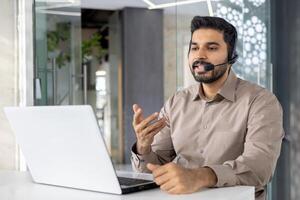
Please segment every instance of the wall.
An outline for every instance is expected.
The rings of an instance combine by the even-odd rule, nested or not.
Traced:
[[[136,103],[143,107],[145,117],[154,112],[160,111],[160,110],[163,105],[163,49],[163,14],[161,10],[150,11],[146,9],[130,8],[125,8],[122,13],[123,39],[123,76],[123,96],[124,136],[125,162],[129,164],[131,154],[130,152],[132,144],[136,141],[135,134],[132,127],[132,115],[133,117],[132,105]]]
[[[5,116],[4,117],[3,107],[16,105],[17,100],[18,84],[17,76],[18,77],[16,53],[16,25],[15,12],[16,8],[15,1],[7,0],[1,0],[0,13],[0,55],[0,89],[1,93],[0,98],[0,169],[17,169],[16,154],[16,150],[15,139],[12,133],[11,129]]]
[[[164,68],[164,100],[166,100],[175,93],[177,89],[181,89],[189,86],[196,83],[190,71],[188,64],[188,49],[190,38],[190,26],[191,20],[193,16],[189,15],[178,15],[175,13],[164,13]]]
[[[300,2],[297,0],[289,0],[283,1],[279,0],[271,1],[272,14],[271,16],[272,28],[272,60],[274,68],[274,75],[273,79],[274,85],[274,91],[282,105],[284,113],[284,125],[286,136],[283,143],[281,155],[277,165],[276,180],[276,185],[272,190],[273,196],[272,200],[276,200],[287,199],[296,200],[300,199],[300,132],[300,128],[299,124],[300,118],[300,111],[299,107],[300,103],[300,39],[299,35],[300,31],[300,14],[298,11],[300,8]]]

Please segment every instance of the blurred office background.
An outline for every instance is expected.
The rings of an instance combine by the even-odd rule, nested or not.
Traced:
[[[297,11],[300,7],[299,0],[192,0],[25,0],[1,0],[0,15],[0,82],[0,169],[26,170],[26,162],[22,156],[14,137],[2,110],[3,106],[54,105],[69,105],[88,104],[93,107],[102,133],[114,163],[119,164],[129,164],[130,148],[136,139],[131,125],[132,115],[132,104],[137,103],[143,107],[146,115],[159,111],[165,100],[175,92],[194,83],[187,64],[187,56],[190,37],[190,22],[194,15],[220,16],[224,18],[236,26],[239,35],[237,49],[240,58],[233,68],[238,76],[267,88],[276,94],[284,109],[284,126],[286,133],[283,143],[281,155],[272,181],[268,186],[268,198],[276,200],[300,199],[300,172],[300,108],[300,90],[299,86],[300,72],[299,50],[300,46],[300,15]]]

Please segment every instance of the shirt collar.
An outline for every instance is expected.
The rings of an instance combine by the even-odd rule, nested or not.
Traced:
[[[216,99],[220,100],[220,96],[221,96],[226,99],[233,102],[235,101],[235,96],[236,86],[238,79],[232,69],[231,69],[227,78],[224,84],[219,91],[217,97],[216,95]],[[193,98],[194,101],[199,99],[203,99],[207,101],[207,99],[206,99],[202,89],[202,85],[198,83],[197,87],[194,87],[193,90],[194,95]]]
[[[236,97],[235,94],[236,90],[236,86],[238,79],[232,69],[231,69],[229,73],[228,77],[224,84],[221,88],[219,92],[218,93],[226,99],[230,101],[234,102]]]
[[[193,96],[192,100],[195,101],[199,99],[200,99],[200,97],[199,92],[200,94],[199,90],[201,86],[201,84],[197,84],[193,86],[192,91]]]

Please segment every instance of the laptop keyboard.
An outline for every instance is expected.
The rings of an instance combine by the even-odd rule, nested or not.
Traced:
[[[120,185],[124,185],[128,186],[140,184],[146,183],[150,183],[154,181],[140,179],[136,179],[123,177],[118,177],[118,178]]]

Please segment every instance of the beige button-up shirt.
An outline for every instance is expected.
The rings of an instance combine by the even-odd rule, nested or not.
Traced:
[[[217,176],[217,182],[216,187],[240,185],[248,185],[256,187],[256,199],[265,199],[266,194],[265,187],[270,180],[274,171],[280,153],[281,143],[284,135],[282,113],[282,109],[276,97],[269,91],[257,85],[236,77],[233,71],[231,70],[227,79],[214,100],[210,101],[204,96],[201,85],[197,84],[178,92],[167,101],[161,111],[159,116],[164,116],[167,120],[167,126],[160,131],[154,138],[154,141],[151,146],[152,150],[148,155],[137,155],[134,144],[132,151],[132,165],[135,170],[141,172],[149,172],[146,167],[146,163],[164,164],[170,162],[174,162],[184,167],[191,168],[196,168],[206,166],[211,168]]]

